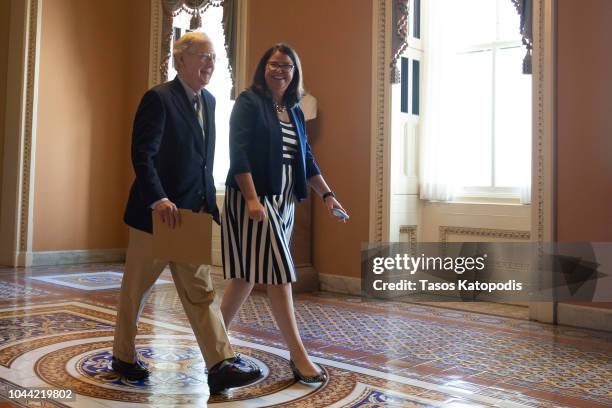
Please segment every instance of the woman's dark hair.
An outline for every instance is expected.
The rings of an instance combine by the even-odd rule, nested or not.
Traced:
[[[261,58],[256,68],[251,87],[255,91],[263,95],[271,96],[265,80],[265,71],[268,60],[274,53],[278,51],[286,55],[291,59],[294,66],[293,71],[293,77],[291,82],[284,93],[283,102],[288,108],[292,108],[300,101],[304,94],[302,72],[301,63],[296,51],[291,47],[284,43],[278,43],[267,50]]]

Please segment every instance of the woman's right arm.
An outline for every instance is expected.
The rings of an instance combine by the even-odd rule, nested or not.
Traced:
[[[238,185],[242,194],[246,200],[250,219],[257,221],[261,221],[265,219],[265,210],[263,206],[259,201],[252,177],[250,163],[248,157],[250,145],[253,141],[253,136],[255,125],[255,117],[257,114],[257,108],[255,103],[252,98],[247,92],[238,97],[234,106],[230,119],[230,173]]]
[[[247,171],[247,173],[236,174],[234,177],[239,187],[242,194],[247,202],[248,213],[250,218],[257,222],[266,220],[266,215],[265,210],[257,195],[251,173]]]

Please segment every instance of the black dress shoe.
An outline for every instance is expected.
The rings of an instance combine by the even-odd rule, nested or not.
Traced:
[[[319,383],[327,381],[327,375],[324,369],[316,363],[320,370],[320,373],[316,375],[312,376],[304,376],[297,368],[292,360],[290,360],[290,367],[293,373],[296,380],[306,383]]]
[[[114,371],[121,375],[126,377],[131,380],[140,380],[148,378],[150,374],[149,370],[145,367],[139,361],[132,363],[125,362],[113,356],[111,366]]]
[[[244,386],[253,383],[263,376],[259,367],[241,366],[242,360],[238,357],[221,361],[211,368],[208,372],[208,383],[211,395],[220,393],[230,388]]]

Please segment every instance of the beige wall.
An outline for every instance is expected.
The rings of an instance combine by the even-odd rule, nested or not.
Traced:
[[[6,96],[7,86],[8,50],[9,46],[10,10],[10,1],[0,1],[0,203],[2,198],[3,159],[4,155],[5,125]]]
[[[144,0],[132,1],[128,4],[119,0],[96,2],[76,0],[56,0],[43,3],[42,16],[37,141],[35,179],[34,234],[33,251],[115,248],[126,246],[126,229],[122,222],[122,214],[131,174],[129,168],[129,153],[131,120],[138,98],[147,87],[149,1]]]
[[[612,242],[612,82],[609,77],[612,70],[612,54],[609,49],[612,38],[612,3],[608,0],[585,0],[578,2],[570,0],[558,0],[557,26],[558,30],[557,43],[557,170],[557,240],[564,242],[589,241]],[[609,321],[598,312],[592,312],[598,309],[612,309],[612,303],[595,303],[574,302],[559,305],[558,323],[610,331]],[[580,305],[590,307],[580,309]]]
[[[128,50],[126,62],[127,68],[126,72],[128,83],[125,94],[127,107],[125,112],[128,122],[128,130],[126,142],[127,150],[125,150],[123,157],[129,168],[129,172],[123,193],[122,206],[127,199],[128,193],[134,176],[129,155],[129,148],[131,141],[131,127],[134,116],[141,98],[148,88],[149,56],[150,18],[150,0],[130,0],[129,5],[131,7],[124,9],[128,18],[128,26],[125,38],[130,38],[126,45]],[[122,6],[127,2],[119,1]]]
[[[139,98],[147,86],[149,4],[148,0],[93,2],[74,0],[43,2],[41,48],[38,132],[37,136],[34,251],[124,247],[126,242],[125,227],[120,219],[132,174],[129,162],[129,147],[131,120]],[[319,100],[319,118],[309,125],[312,146],[326,178],[352,216],[349,223],[341,226],[330,219],[318,198],[313,201],[313,261],[319,272],[351,276],[359,276],[359,246],[368,239],[369,188],[372,3],[366,0],[294,0],[290,6],[279,0],[249,1],[248,64],[249,79],[260,56],[267,47],[278,41],[286,41],[296,47],[302,57],[307,88]],[[612,116],[611,54],[606,48],[611,32],[612,3],[607,0],[586,0],[579,5],[571,0],[559,0],[557,129],[558,145],[558,239],[563,240],[610,240],[612,221],[610,214],[612,167]],[[8,2],[0,2],[0,45],[8,33]],[[6,47],[0,47],[0,95],[4,96],[6,84]],[[4,101],[2,97],[0,104],[0,127],[3,131]],[[584,211],[587,202],[589,217],[574,217]]]
[[[372,2],[367,0],[293,0],[289,2],[278,0],[257,0],[249,2],[248,35],[248,74],[249,82],[255,67],[264,51],[276,42],[286,42],[296,48],[302,60],[306,88],[318,99],[318,117],[309,127],[309,138],[317,160],[326,179],[352,217],[344,226],[331,219],[319,198],[313,197],[313,264],[319,273],[360,277],[360,245],[368,240],[370,138]]]
[[[612,241],[612,82],[610,78],[612,71],[612,53],[610,49],[612,38],[612,2],[608,0],[558,0],[557,123],[557,237],[559,241]]]
[[[133,176],[129,161],[130,126],[138,100],[147,86],[148,43],[150,6],[147,0],[132,1],[127,5],[119,0],[104,2],[85,2],[77,0],[56,0],[43,3],[41,46],[38,130],[37,137],[33,251],[112,248],[124,247],[126,243],[125,227],[122,222],[122,213],[129,186]],[[307,88],[319,99],[319,119],[309,126],[312,146],[327,179],[351,214],[351,221],[346,225],[339,225],[329,217],[318,198],[314,199],[313,220],[313,262],[320,272],[359,277],[360,244],[368,239],[371,63],[371,2],[365,0],[319,1],[293,1],[290,7],[278,0],[250,1],[248,40],[248,67],[250,77],[259,57],[268,46],[284,40],[297,48],[303,60]],[[340,30],[335,23],[341,20],[343,24]]]

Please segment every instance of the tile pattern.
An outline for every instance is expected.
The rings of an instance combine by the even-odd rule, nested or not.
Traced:
[[[474,381],[520,387],[525,391],[534,390],[596,402],[606,402],[612,399],[612,387],[612,366],[601,362],[611,362],[612,334],[559,327],[514,319],[405,303],[373,301],[350,297],[339,299],[331,295],[299,296],[296,301],[296,313],[301,333],[313,355],[330,359],[344,361],[367,369],[375,361],[381,370],[396,373],[412,378],[419,378],[424,374],[434,377],[450,371],[469,377]],[[272,346],[284,348],[266,297],[255,292],[246,301],[231,332],[235,336],[253,341],[266,337]],[[186,319],[174,292],[171,288],[152,296],[157,317],[164,311],[175,320]],[[588,372],[588,381],[576,375],[581,372]],[[584,349],[584,339],[595,340]],[[171,305],[172,310],[165,310],[163,304]]]
[[[432,306],[438,308],[443,308],[461,311],[468,311],[486,315],[501,316],[519,319],[528,320],[529,316],[529,308],[526,306],[522,306],[506,304],[499,304],[491,302],[452,302],[448,301],[442,302],[425,302],[421,301],[415,302],[410,299],[405,299],[400,298],[394,300],[409,303],[415,303]]]
[[[378,309],[391,312],[403,312],[420,314],[424,317],[446,317],[457,320],[469,322],[481,323],[490,326],[488,327],[515,329],[523,331],[527,330],[531,335],[535,332],[568,336],[579,338],[592,338],[612,344],[612,332],[604,332],[595,330],[579,329],[567,326],[557,326],[549,324],[500,316],[492,316],[487,314],[470,312],[469,310],[451,310],[447,307],[449,302],[439,303],[440,307],[391,301],[381,301],[353,296],[349,296],[320,292],[306,297],[322,301],[338,302]]]
[[[446,319],[437,321],[422,313],[428,311],[421,307],[413,307],[400,314],[378,309],[377,304],[368,310],[337,302],[333,306],[305,299],[295,305],[303,338],[320,344],[335,344],[324,348],[317,355],[332,359],[340,355],[350,357],[359,352],[366,355],[351,363],[368,367],[373,360],[385,365],[386,371],[397,372],[416,378],[421,372],[436,373],[452,370],[493,383],[504,382],[511,385],[594,401],[612,401],[612,353],[607,343],[593,349],[585,349],[583,342],[544,342],[538,337],[498,330],[492,331],[489,326],[502,324],[505,319],[488,316],[472,317],[471,321],[485,325],[467,326],[463,320],[457,319],[462,313],[447,310],[437,311],[437,315]],[[275,332],[276,326],[270,315],[265,297],[251,296],[239,314],[240,331],[247,327]],[[575,334],[577,329],[568,333]]]
[[[260,383],[208,402],[261,401],[254,406],[313,407],[436,406],[475,407],[504,405],[507,401],[529,407],[612,407],[612,334],[545,324],[440,307],[320,293],[295,297],[296,313],[302,334],[310,354],[319,358],[330,375],[328,382],[294,396],[291,401],[273,402],[283,392],[293,395],[295,386],[285,359],[262,349],[243,346],[239,349],[257,364],[269,367],[271,375]],[[148,321],[139,325],[139,346],[159,377],[153,384],[126,384],[107,374],[110,343],[118,290],[112,289],[83,294],[82,290],[29,278],[32,274],[41,277],[59,275],[78,275],[122,270],[120,265],[79,266],[29,270],[25,274],[0,269],[0,281],[46,291],[49,295],[24,296],[8,306],[22,303],[27,307],[0,309],[0,361],[0,379],[22,385],[19,375],[27,363],[31,364],[36,379],[60,386],[79,387],[79,393],[107,401],[103,405],[139,400],[155,406],[171,401],[164,391],[184,387],[196,389],[204,380],[201,361],[193,338],[189,339],[189,325],[173,285],[156,285],[142,314]],[[246,302],[230,332],[235,342],[245,341],[279,350],[286,348],[271,316],[269,302],[261,292],[254,292]],[[203,405],[206,401],[205,391],[183,396],[189,405]],[[73,303],[60,306],[38,306],[62,296]],[[32,358],[42,346],[52,350]],[[217,288],[224,286],[215,275]],[[166,271],[161,278],[171,281]],[[180,336],[173,341],[167,336]]]
[[[7,300],[13,300],[25,298],[43,296],[51,294],[52,293],[41,289],[36,289],[29,286],[7,282],[0,281],[0,299]]]
[[[110,330],[114,326],[80,316],[63,312],[53,312],[55,313],[0,318],[0,346],[23,339],[55,334],[86,330]]]

